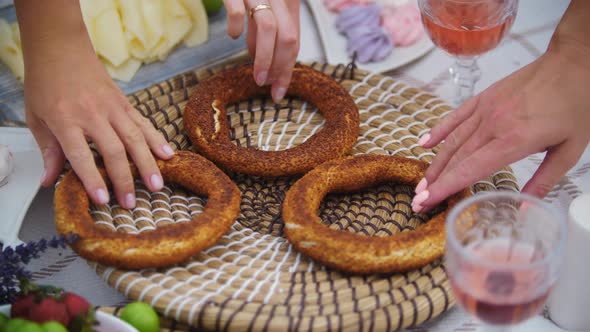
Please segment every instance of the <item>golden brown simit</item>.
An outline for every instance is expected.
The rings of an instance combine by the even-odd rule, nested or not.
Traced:
[[[225,106],[259,95],[269,95],[270,87],[259,87],[253,79],[252,65],[243,65],[219,73],[199,83],[192,94],[184,110],[184,124],[195,150],[214,162],[231,170],[253,175],[270,176],[282,176],[305,173],[321,163],[341,156],[349,152],[356,142],[359,131],[359,115],[357,107],[348,92],[339,84],[328,76],[307,66],[296,65],[293,71],[293,77],[286,95],[297,96],[315,105],[325,118],[325,126],[303,143],[293,148],[280,151],[265,151],[254,148],[240,148],[230,141],[226,110]]]
[[[68,172],[56,189],[55,198],[55,221],[58,232],[62,234],[78,234],[80,238],[71,246],[79,255],[89,260],[98,262],[105,265],[133,269],[169,266],[183,261],[216,243],[219,238],[226,233],[239,214],[240,206],[240,191],[230,178],[212,163],[201,156],[190,152],[177,152],[173,158],[167,161],[157,161],[165,182],[178,184],[198,195],[208,196],[208,200],[202,213],[195,215],[190,222],[182,222],[160,226],[152,231],[145,231],[135,234],[115,232],[110,228],[95,223],[89,212],[89,200],[82,184],[73,171]],[[137,176],[137,169],[132,167],[133,176]],[[100,170],[105,178],[105,171]]]
[[[353,192],[363,188],[389,182],[416,185],[423,176],[428,164],[418,160],[392,156],[366,154],[338,159],[326,162],[308,173],[296,182],[287,193],[282,212],[285,225],[285,234],[288,240],[301,252],[315,260],[335,269],[359,274],[380,273],[411,270],[425,265],[442,256],[445,248],[445,220],[448,210],[463,198],[469,195],[469,191],[465,190],[447,199],[447,208],[414,230],[385,237],[372,237],[331,229],[322,223],[317,213],[322,199],[330,192]]]

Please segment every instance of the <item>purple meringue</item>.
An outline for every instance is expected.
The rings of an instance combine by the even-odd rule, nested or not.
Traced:
[[[360,27],[351,31],[348,36],[348,42],[347,49],[350,56],[351,56],[356,52],[357,56],[357,60],[361,63],[373,62],[382,60],[392,52],[393,46],[389,36],[380,29],[372,29],[369,27]]]
[[[343,10],[337,18],[335,24],[338,31],[347,36],[347,50],[350,56],[357,54],[357,60],[361,63],[373,62],[382,60],[392,52],[393,48],[393,44],[388,34],[381,28],[380,21],[380,8],[376,5],[371,5],[367,6],[353,6]]]
[[[346,31],[361,26],[373,26],[378,27],[380,24],[380,8],[375,5],[371,5],[367,6],[352,6],[341,11],[335,22],[336,29],[341,33],[346,34]]]
[[[374,0],[324,0],[324,4],[330,11],[338,13],[339,12],[351,6],[358,5],[367,5],[374,2]]]

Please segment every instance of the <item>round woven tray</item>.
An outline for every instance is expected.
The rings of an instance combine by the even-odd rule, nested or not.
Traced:
[[[216,245],[181,265],[159,270],[126,271],[91,263],[98,274],[110,285],[131,299],[148,302],[164,316],[200,329],[236,331],[349,330],[393,331],[421,324],[442,314],[454,304],[443,262],[438,261],[408,273],[387,275],[350,276],[323,267],[297,252],[282,235],[281,205],[287,189],[297,178],[280,178],[268,179],[237,174],[230,174],[242,191],[241,215],[232,228]],[[398,154],[431,162],[434,152],[418,146],[416,141],[452,109],[434,96],[389,78],[346,66],[312,64],[314,68],[330,75],[350,91],[360,111],[361,133],[352,153]],[[327,227],[373,236],[383,236],[411,230],[428,219],[427,215],[413,214],[410,204],[414,188],[391,184],[369,189],[352,195],[330,195],[325,198],[319,212]],[[324,118],[311,105],[296,99],[286,99],[277,106],[269,99],[255,99],[228,106],[231,137],[235,144],[269,150],[284,149],[299,144],[322,127]],[[201,212],[206,198],[196,197],[177,187],[167,187],[160,192],[151,193],[137,181],[137,208],[131,212],[114,204],[91,211],[95,220],[119,231],[139,232],[174,222],[189,222],[191,215]],[[184,74],[129,96],[135,108],[150,120],[177,149],[190,149],[190,143],[183,130],[182,112],[193,87],[201,80],[222,69],[218,67]],[[506,169],[473,186],[474,191],[503,189],[518,190],[512,171]]]

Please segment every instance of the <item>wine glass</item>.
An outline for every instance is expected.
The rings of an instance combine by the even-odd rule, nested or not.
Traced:
[[[562,259],[566,235],[566,220],[545,202],[529,195],[505,191],[498,191],[474,195],[459,203],[449,214],[446,224],[447,239],[446,264],[452,291],[457,301],[469,314],[485,324],[490,330],[502,330],[525,321],[540,312],[557,278]]]
[[[435,45],[456,58],[454,65],[449,69],[457,90],[455,101],[457,106],[473,96],[475,83],[479,80],[481,73],[477,63],[477,57],[495,48],[511,27],[517,13],[518,0],[418,0],[423,24],[427,33]]]

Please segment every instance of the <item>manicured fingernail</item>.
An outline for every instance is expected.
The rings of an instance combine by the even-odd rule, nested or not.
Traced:
[[[418,143],[420,146],[424,146],[431,138],[431,136],[429,133],[423,136],[419,139]]]
[[[519,211],[523,213],[526,213],[529,208],[533,206],[532,205],[529,201],[526,201],[522,202],[519,208]]]
[[[157,189],[155,190],[160,190],[163,186],[163,180],[161,176],[157,174],[153,174],[150,178],[150,182],[153,188]]]
[[[47,175],[47,171],[48,170],[44,169],[41,177],[41,180],[40,180],[42,184],[44,184],[46,180]]]
[[[258,73],[256,77],[256,81],[257,85],[262,86],[265,84],[268,76],[268,72],[266,71],[262,71]]]
[[[170,145],[166,144],[162,146],[162,150],[167,157],[172,157],[174,155],[174,151]]]
[[[275,99],[274,101],[278,103],[279,102],[283,99],[286,93],[286,89],[282,87],[280,87],[276,89],[275,95]]]
[[[420,194],[421,192],[425,190],[428,184],[427,180],[426,178],[422,178],[415,188],[415,192],[416,194]]]
[[[100,204],[107,204],[109,201],[109,196],[107,192],[103,189],[99,189],[95,191],[96,199]]]
[[[423,206],[419,205],[412,205],[412,210],[416,213],[421,213],[423,210],[424,209]]]
[[[425,190],[421,192],[414,197],[412,202],[412,206],[419,206],[428,199],[429,195],[429,191],[427,190]]]
[[[133,193],[128,193],[125,197],[125,204],[127,209],[131,209],[135,208],[136,201],[135,196]]]

